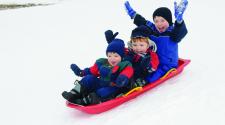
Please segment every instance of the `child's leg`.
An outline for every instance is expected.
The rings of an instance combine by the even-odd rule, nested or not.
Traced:
[[[151,83],[157,80],[161,77],[164,76],[162,75],[166,73],[161,69],[158,68],[154,73],[147,76],[146,79],[147,83]]]
[[[166,74],[170,69],[174,68],[174,67],[166,65],[160,65],[156,71],[152,74],[148,75],[146,78],[147,83],[151,83],[157,80]]]
[[[99,97],[104,101],[105,101],[114,97],[119,89],[118,87],[102,87],[104,88],[99,88],[96,92]]]
[[[98,87],[99,89],[99,80],[96,76],[92,75],[88,75],[84,77],[83,78],[80,82],[81,85],[86,88],[88,92],[92,92],[96,90]]]
[[[81,81],[77,83],[76,84],[74,88],[73,89],[72,88],[70,92],[64,91],[62,94],[63,97],[67,100],[71,102],[76,103],[77,99],[83,98],[83,97],[88,95],[91,92],[95,90],[96,90],[98,81],[98,78],[92,75],[88,75],[84,77],[83,77]]]

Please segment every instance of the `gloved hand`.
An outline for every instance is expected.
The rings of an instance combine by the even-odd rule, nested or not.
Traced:
[[[148,69],[146,70],[150,73],[154,71],[154,69],[152,69],[151,62],[150,64],[151,59],[150,55],[148,55],[144,57],[141,62],[141,65],[143,69]]]
[[[127,85],[129,81],[128,77],[124,75],[119,75],[116,80],[116,86],[121,87],[123,87]]]
[[[183,14],[186,9],[187,5],[188,5],[188,1],[186,0],[181,0],[181,1],[178,6],[176,1],[174,2],[174,6],[175,14],[174,14],[176,19],[178,23],[181,23],[183,20]]]
[[[128,1],[127,1],[124,3],[126,11],[132,20],[133,18],[134,20],[135,14],[136,16],[136,11],[131,7]]]
[[[112,30],[109,30],[105,31],[105,37],[108,43],[109,43],[116,38],[116,36],[120,33],[117,32],[113,34],[113,31]]]
[[[74,73],[78,76],[82,77],[83,76],[83,72],[82,74],[83,70],[82,70],[75,64],[71,64],[71,68]]]
[[[101,66],[99,70],[100,76],[104,78],[110,77],[111,73],[111,69],[110,68],[105,66]]]

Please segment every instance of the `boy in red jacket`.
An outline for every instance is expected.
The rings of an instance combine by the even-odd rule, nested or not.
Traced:
[[[132,31],[131,35],[131,39],[128,43],[128,51],[126,55],[125,59],[131,62],[134,69],[134,82],[137,84],[142,84],[138,86],[142,86],[146,84],[146,80],[145,82],[146,77],[156,71],[159,64],[159,61],[158,56],[156,53],[157,48],[154,42],[149,39],[149,37],[151,34],[152,33],[147,26],[142,25],[137,27],[133,30]]]

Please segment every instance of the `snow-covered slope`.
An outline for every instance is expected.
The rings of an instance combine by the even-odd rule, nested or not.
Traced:
[[[187,58],[192,60],[191,64],[187,66],[182,74],[168,81],[154,89],[114,109],[104,113],[96,115],[91,115],[85,114],[65,106],[65,101],[61,96],[62,91],[71,89],[73,85],[73,81],[77,78],[69,68],[71,63],[76,63],[82,68],[92,65],[96,58],[105,56],[105,48],[107,45],[104,36],[104,31],[110,29],[120,32],[119,37],[128,41],[132,29],[135,27],[125,11],[123,5],[124,1],[119,0],[107,1],[90,1],[88,0],[78,1],[67,0],[51,6],[42,6],[29,8],[8,10],[0,11],[0,59],[0,96],[1,100],[0,107],[0,124],[9,125],[75,125],[86,125],[84,124],[100,125],[131,124],[129,125],[143,124],[150,125],[181,125],[200,124],[209,125],[213,124],[220,125],[224,125],[225,107],[225,93],[224,89],[225,85],[224,74],[225,68],[223,31],[224,27],[223,22],[225,21],[222,12],[224,12],[223,4],[219,1],[189,1],[189,6],[184,16],[189,32],[188,34],[179,45],[179,53],[181,58]],[[150,20],[152,19],[152,13],[154,9],[160,6],[166,6],[173,9],[173,2],[169,0],[165,1],[159,0],[151,0],[135,1],[131,0],[130,3],[138,12]]]

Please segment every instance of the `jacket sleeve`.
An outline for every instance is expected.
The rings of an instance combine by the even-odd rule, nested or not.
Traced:
[[[128,77],[130,79],[133,75],[134,72],[132,66],[130,65],[128,66],[127,66],[123,69],[119,75],[123,75]]]
[[[132,63],[129,61],[124,61],[118,64],[119,67],[118,72],[119,70],[119,75],[123,75],[128,77],[130,79],[133,75],[134,71],[133,70]]]
[[[140,14],[136,14],[135,18],[134,19],[134,24],[137,26],[145,25],[151,28],[154,24],[150,21],[147,20],[142,16]]]
[[[133,58],[134,54],[132,50],[129,50],[125,52],[125,55],[124,60],[127,61],[132,62],[133,60]]]
[[[90,74],[94,75],[95,76],[99,76],[98,64],[97,66],[96,62],[92,67],[88,68],[90,69]]]
[[[159,60],[158,56],[156,52],[152,52],[152,50],[150,53],[151,59],[150,63],[153,69],[156,70],[157,70],[159,64]]]
[[[175,24],[174,28],[171,33],[171,40],[178,43],[179,42],[185,37],[188,32],[184,21],[180,24],[179,23],[178,24],[176,20],[175,22],[174,26]]]
[[[98,66],[95,64],[94,65],[88,68],[85,68],[82,73],[82,76],[90,75],[90,74],[95,76],[99,76]]]
[[[155,26],[152,22],[147,20],[142,16],[140,14],[136,14],[135,18],[134,19],[134,24],[137,26],[145,25],[146,26],[151,30],[152,34],[156,34],[154,32],[154,26]]]
[[[86,75],[91,74],[97,77],[100,76],[99,70],[99,66],[100,68],[105,62],[106,64],[107,59],[103,58],[99,58],[101,59],[96,60],[95,64],[92,66],[88,68],[84,69],[83,74]]]

